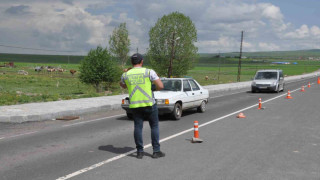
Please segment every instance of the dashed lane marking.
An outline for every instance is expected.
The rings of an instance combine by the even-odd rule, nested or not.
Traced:
[[[82,169],[57,179],[55,180],[66,180],[71,178],[89,171],[104,165],[114,161],[118,160],[131,154],[137,151],[135,150],[133,150],[128,152],[114,157],[98,163]],[[250,106],[232,113],[226,115],[216,119],[210,121],[201,125],[198,126],[201,127],[202,127],[218,121],[226,118],[236,114],[243,111],[250,109],[254,107],[257,107],[258,104],[253,104],[255,105]],[[185,133],[193,131],[194,128],[189,128],[191,129],[188,129],[173,135],[160,140],[160,142],[164,142],[174,138],[181,135],[185,134]],[[264,103],[277,99],[286,95],[287,94],[283,94],[267,100],[262,102]],[[152,146],[153,145],[149,144],[144,146],[144,149],[146,149]],[[294,92],[301,89],[294,89],[296,90],[292,90],[291,92]]]
[[[21,136],[33,134],[39,132],[37,131],[33,131],[31,132],[25,133],[12,136],[5,137],[1,138],[0,139],[9,138],[13,138]]]

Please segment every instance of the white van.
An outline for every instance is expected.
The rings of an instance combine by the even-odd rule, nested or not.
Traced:
[[[262,91],[273,91],[277,92],[284,91],[284,85],[285,87],[283,72],[282,70],[270,69],[268,70],[261,70],[257,71],[255,76],[252,82],[251,87],[251,91],[252,93]]]

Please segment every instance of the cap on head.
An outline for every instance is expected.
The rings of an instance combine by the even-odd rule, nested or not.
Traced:
[[[135,55],[134,53],[131,57],[131,62],[133,65],[138,64],[140,64],[143,59],[143,56],[141,54],[137,53]]]

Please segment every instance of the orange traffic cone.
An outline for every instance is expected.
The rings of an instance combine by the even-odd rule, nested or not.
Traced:
[[[293,97],[291,97],[291,94],[289,89],[288,92],[286,99],[293,99]]]
[[[240,114],[236,117],[239,118],[246,118],[246,116],[242,113],[238,113]]]
[[[259,103],[258,108],[259,110],[262,109],[262,105],[261,98],[259,98]]]
[[[320,84],[320,77],[318,77],[317,84]]]
[[[198,121],[194,121],[194,137],[192,139],[192,143],[199,143],[203,142],[203,140],[199,138],[198,123]]]
[[[304,87],[305,86],[302,86],[300,91],[303,92],[305,92]]]
[[[309,82],[307,87],[310,88],[311,86],[310,82]]]

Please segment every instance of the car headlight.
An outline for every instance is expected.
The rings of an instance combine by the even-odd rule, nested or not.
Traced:
[[[272,83],[272,86],[276,86],[277,82],[276,81]]]
[[[256,86],[256,82],[252,82],[252,86]]]
[[[157,100],[157,104],[169,104],[169,99],[157,99],[156,102]]]

